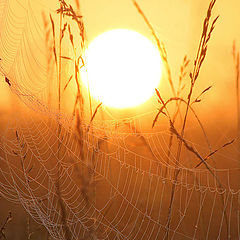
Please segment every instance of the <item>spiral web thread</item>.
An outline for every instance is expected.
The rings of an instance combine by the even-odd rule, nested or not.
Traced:
[[[0,140],[0,169],[1,175],[0,194],[10,201],[20,203],[38,224],[44,225],[53,239],[67,239],[68,235],[72,239],[163,239],[166,235],[168,210],[172,184],[177,185],[173,201],[172,216],[168,238],[173,239],[236,239],[240,238],[239,206],[240,202],[239,186],[236,182],[239,172],[238,168],[220,168],[212,167],[213,173],[224,183],[221,188],[206,168],[197,169],[180,165],[180,173],[176,183],[174,182],[175,160],[173,155],[167,163],[168,139],[170,135],[167,125],[162,126],[158,125],[159,129],[167,129],[154,132],[137,131],[146,118],[153,117],[155,113],[149,113],[141,116],[120,120],[100,120],[92,122],[91,131],[87,131],[88,121],[82,123],[83,133],[80,140],[74,129],[74,120],[66,115],[61,116],[61,125],[59,125],[59,114],[47,105],[48,92],[47,67],[44,61],[46,54],[46,48],[44,40],[45,32],[37,20],[42,8],[54,14],[52,10],[46,8],[47,1],[32,1],[2,0],[0,4],[0,27],[1,31],[0,44],[1,68],[10,80],[12,92],[20,98],[19,112],[16,117],[9,116],[9,122]],[[58,180],[61,191],[61,201],[57,192],[56,181]],[[238,162],[234,159],[224,155],[225,160],[230,163]],[[59,141],[61,147],[58,155]],[[60,169],[57,165],[60,160]],[[194,142],[188,142],[194,146]]]

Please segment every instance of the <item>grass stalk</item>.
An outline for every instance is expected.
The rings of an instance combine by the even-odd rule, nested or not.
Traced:
[[[84,115],[84,99],[82,93],[79,71],[85,64],[81,52],[79,54],[76,50],[74,43],[75,39],[71,29],[71,24],[68,24],[68,27],[65,23],[63,31],[68,30],[70,43],[71,44],[74,56],[74,60],[68,57],[63,57],[74,62],[74,73],[69,79],[66,85],[65,84],[64,90],[66,89],[70,81],[74,78],[77,88],[77,94],[75,100],[73,111],[73,116],[76,116],[76,125],[77,139],[80,150],[81,161],[85,161],[86,159],[84,148],[84,144],[83,140],[84,136],[83,124],[82,126]],[[77,13],[73,8],[73,7],[64,0],[60,0],[61,4],[61,8],[57,10],[57,13],[61,13],[63,17],[70,17],[72,21],[76,23],[78,27],[81,40],[81,49],[84,50],[85,38],[85,29],[83,21],[82,15],[79,15],[80,9],[80,5],[78,0],[75,1],[77,8]],[[88,206],[91,200],[89,194],[90,183],[94,177],[94,173],[93,169],[95,168],[95,155],[93,154],[91,161],[87,162],[87,169],[82,168],[80,172],[80,178],[82,185],[81,193]],[[88,127],[86,133],[90,130],[91,125],[101,105],[101,103],[97,106],[94,113],[92,113],[92,105],[91,98],[89,92],[89,99],[91,119]],[[94,226],[89,229],[89,235],[91,239],[96,239],[95,233],[96,227],[94,223]],[[94,191],[94,198],[95,196],[95,188]],[[63,38],[63,33],[61,35]],[[65,226],[65,224],[62,225]]]
[[[173,95],[176,96],[176,91],[172,80],[170,68],[168,61],[166,49],[165,49],[164,45],[159,39],[153,27],[148,19],[137,2],[134,0],[132,0],[134,5],[139,13],[142,17],[144,21],[150,30],[155,40],[159,51],[164,64],[168,74],[168,79]]]
[[[13,218],[12,215],[12,214],[10,211],[5,221],[1,227],[0,230],[0,239],[7,239],[6,235],[5,234],[6,229],[8,224],[9,224],[10,220],[11,222]]]
[[[170,67],[168,62],[167,53],[163,43],[160,41],[152,25],[138,3],[134,0],[132,0],[134,5],[139,13],[142,17],[144,21],[150,30],[155,40],[162,59],[166,70],[167,72],[168,80],[173,96],[177,97],[178,96],[172,80]],[[171,132],[170,135],[168,147],[167,159],[166,163],[168,164],[169,162],[172,144],[173,144],[173,135]],[[165,178],[167,174],[167,165],[164,176]],[[176,106],[178,110],[180,106],[179,107],[178,102],[176,102]]]
[[[207,15],[204,20],[203,26],[202,33],[199,44],[196,57],[194,62],[194,66],[193,70],[190,74],[191,83],[186,103],[186,109],[184,114],[183,123],[180,134],[177,135],[178,141],[178,145],[176,158],[175,165],[174,176],[171,193],[168,213],[166,225],[166,233],[164,239],[169,239],[169,231],[171,223],[172,211],[173,200],[175,195],[176,184],[180,170],[179,166],[183,143],[187,148],[186,142],[184,142],[184,134],[187,122],[188,114],[191,108],[191,104],[197,102],[199,102],[198,98],[191,103],[192,99],[193,92],[196,81],[198,78],[202,64],[206,56],[208,43],[211,37],[211,35],[215,27],[216,22],[219,16],[217,16],[212,22],[210,26],[210,22],[213,8],[217,0],[212,0],[209,5]],[[169,78],[168,79],[174,95],[176,100],[177,111],[174,117],[174,122],[175,122],[180,106],[178,106],[178,100],[179,96],[177,96],[171,77],[165,49],[159,40],[152,26],[147,18],[135,0],[133,2],[138,11],[151,31],[156,41],[163,60],[167,69]],[[156,116],[153,122],[152,128],[155,124],[160,113],[164,113],[166,115],[170,118],[170,116],[167,110],[166,105],[162,99],[158,91],[157,92],[160,101],[163,105]],[[173,139],[173,135],[171,135],[169,142],[169,158]],[[214,178],[218,179],[208,166],[209,165],[205,165],[210,172]],[[225,210],[224,215],[226,222],[228,233],[228,223]],[[202,94],[210,89],[210,86],[199,95],[201,96]],[[173,129],[173,122],[170,120],[171,125],[171,129]],[[222,186],[220,182],[221,181],[217,181],[219,186]],[[168,113],[163,112],[164,108]],[[205,136],[206,136],[204,129],[202,128]],[[172,131],[172,133],[176,133],[176,131]],[[202,159],[203,163],[207,163]],[[189,63],[186,61],[186,65]],[[202,127],[201,121],[200,126]],[[210,146],[209,142],[207,141],[209,145]]]
[[[240,60],[239,51],[236,50],[236,44],[234,40],[233,45],[233,53],[232,51],[234,64],[235,72],[235,83],[236,95],[236,99],[237,117],[237,137],[240,138],[240,101],[239,90],[240,72]],[[238,147],[239,150],[240,148],[240,142],[238,141],[239,142]],[[239,153],[238,158],[240,161],[240,155]]]
[[[164,238],[167,239],[169,238],[169,231],[171,223],[172,213],[172,207],[175,194],[176,186],[175,182],[177,181],[180,170],[179,166],[181,154],[183,143],[182,139],[184,138],[184,134],[191,102],[193,92],[196,81],[198,78],[202,64],[203,63],[206,56],[208,43],[210,39],[213,30],[218,17],[215,18],[212,23],[211,26],[210,31],[209,28],[210,20],[213,8],[216,2],[216,0],[212,0],[209,5],[206,18],[204,20],[203,28],[202,33],[199,44],[196,58],[194,62],[194,68],[192,72],[190,73],[190,77],[191,81],[189,93],[187,99],[187,106],[185,111],[183,123],[180,135],[179,136],[179,140],[176,158],[175,164],[174,179],[172,186],[170,201],[166,226],[166,233]],[[228,225],[227,223],[227,227],[228,229]]]
[[[182,91],[185,87],[185,85],[183,85],[183,80],[187,74],[186,69],[189,64],[190,60],[187,59],[187,56],[185,56],[183,60],[183,62],[180,68],[179,82],[177,91],[176,96],[176,97],[180,97],[180,95]],[[170,134],[168,146],[167,156],[166,160],[166,164],[169,165],[170,158],[171,156],[171,152],[173,144],[174,136],[172,132],[170,132]],[[176,105],[176,109],[175,113],[173,117],[173,124],[175,124],[175,120],[176,121],[179,114],[180,114],[181,100],[179,103],[177,100]],[[164,173],[164,178],[166,178],[168,171],[168,166],[166,166],[165,175]],[[180,116],[181,118],[181,115]]]
[[[210,173],[215,180],[220,190],[224,190],[225,188],[218,177],[212,170],[211,168],[206,161],[220,150],[232,144],[235,140],[235,138],[231,141],[224,144],[224,145],[217,149],[211,152],[204,158],[200,155],[194,147],[188,144],[186,140],[182,137],[180,135],[174,126],[173,122],[171,119],[171,117],[167,108],[167,104],[168,104],[173,101],[180,101],[186,104],[188,103],[183,99],[179,98],[171,98],[167,101],[165,102],[160,95],[159,91],[156,88],[156,92],[159,98],[159,99],[163,106],[160,109],[153,122],[153,124],[156,122],[158,117],[160,113],[162,113],[168,117],[170,124],[170,130],[172,133],[174,135],[181,141],[188,151],[194,154],[200,161],[200,162],[196,167],[201,166],[199,165],[204,164],[206,168]],[[223,215],[226,225],[227,233],[227,237],[228,235],[228,218],[226,209],[225,204],[224,196],[221,194],[221,201],[223,208]],[[202,125],[195,112],[192,108],[190,104],[189,106],[189,110],[193,110],[192,111],[199,122],[200,126],[202,126]],[[166,226],[166,233],[164,237],[164,239],[168,238],[168,232],[170,228],[170,224],[169,226]],[[177,179],[176,179],[172,186],[173,186],[172,190],[176,191],[175,190]],[[204,134],[206,133],[205,132],[203,128],[202,129]],[[167,112],[163,112],[164,109]],[[203,92],[206,91],[205,89]]]
[[[55,32],[54,35],[54,51],[55,59],[57,67],[58,92],[58,133],[57,135],[58,139],[57,160],[57,173],[56,188],[56,192],[60,209],[61,215],[61,221],[63,229],[64,238],[67,240],[71,240],[71,233],[67,223],[67,213],[63,198],[62,197],[60,184],[61,164],[60,154],[61,146],[61,140],[60,142],[61,134],[61,103],[61,93],[62,63],[61,57],[62,53],[62,41],[64,29],[62,28],[63,18],[63,14],[61,10],[59,13],[59,37],[58,42],[59,40],[58,51],[58,56],[57,58],[56,49],[56,45]],[[60,5],[60,9],[63,9],[63,1],[59,0]],[[51,17],[53,29],[54,32],[54,23],[52,19]]]
[[[59,16],[60,16],[59,31],[59,50],[58,65],[59,65],[58,70],[58,109],[60,114],[61,108],[61,73],[62,71],[61,72],[62,65],[61,67],[62,57],[61,59],[62,53],[62,24],[63,16],[61,12]],[[63,7],[61,1],[60,4],[60,8],[62,8]]]

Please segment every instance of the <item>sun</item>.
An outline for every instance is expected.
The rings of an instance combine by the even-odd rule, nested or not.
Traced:
[[[158,49],[153,43],[153,42],[141,34],[131,30],[123,29],[115,29],[103,33],[95,38],[89,45],[84,54],[85,62],[85,66],[81,73],[82,79],[84,83],[89,89],[91,96],[100,101],[107,106],[115,108],[128,108],[137,106],[147,101],[154,93],[160,82],[162,71],[162,62]]]

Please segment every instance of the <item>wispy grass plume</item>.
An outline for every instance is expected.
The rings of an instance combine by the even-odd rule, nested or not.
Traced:
[[[150,30],[157,44],[160,54],[168,74],[168,79],[173,95],[176,96],[176,91],[172,80],[170,68],[168,61],[166,49],[165,49],[164,45],[159,39],[155,31],[150,22],[142,10],[138,3],[134,0],[132,0],[134,5],[138,11],[141,16],[142,16],[146,24]]]
[[[175,163],[175,167],[174,182],[176,182],[179,174],[180,172],[179,166],[182,147],[183,141],[180,139],[184,139],[184,134],[187,121],[188,114],[191,102],[193,92],[195,84],[197,80],[203,63],[205,59],[207,53],[208,43],[211,37],[211,35],[213,31],[217,20],[219,16],[218,16],[214,19],[212,23],[210,23],[211,18],[212,14],[212,11],[216,2],[216,0],[212,0],[209,5],[207,12],[207,15],[204,20],[202,32],[198,49],[196,58],[195,58],[193,71],[190,74],[190,79],[191,81],[189,93],[187,99],[187,104],[186,111],[185,111],[183,123],[180,135],[176,159]],[[172,206],[175,193],[176,185],[172,183],[172,188],[168,214],[167,223],[166,222],[167,229],[166,233],[165,238],[168,239],[169,233],[169,229],[171,224],[172,214]],[[228,229],[228,223],[227,225],[226,223],[227,227]],[[209,28],[210,25],[210,30]]]

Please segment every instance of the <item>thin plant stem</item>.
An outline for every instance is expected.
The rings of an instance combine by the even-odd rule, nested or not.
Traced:
[[[203,62],[206,56],[207,50],[207,44],[211,36],[211,34],[215,26],[216,20],[217,22],[218,17],[214,19],[214,20],[209,31],[208,32],[212,10],[216,2],[216,0],[212,0],[209,5],[206,18],[205,18],[203,26],[202,34],[199,45],[196,58],[194,62],[194,68],[192,73],[190,73],[191,84],[187,100],[187,106],[185,111],[183,123],[180,135],[179,140],[176,158],[175,164],[174,179],[172,186],[171,194],[170,198],[168,214],[166,226],[166,233],[164,237],[164,239],[168,239],[169,237],[169,231],[171,223],[172,211],[172,207],[175,194],[176,186],[176,184],[173,184],[177,181],[180,171],[179,166],[183,143],[182,139],[183,139],[186,126],[187,120],[188,115],[191,101],[194,87],[197,79]]]
[[[63,200],[62,197],[60,185],[60,181],[61,161],[60,157],[61,141],[60,142],[61,134],[61,106],[61,77],[62,68],[61,64],[62,46],[62,37],[63,31],[62,27],[63,15],[62,11],[58,14],[60,15],[59,20],[59,41],[58,62],[58,74],[57,72],[58,78],[58,128],[58,142],[57,163],[57,175],[56,190],[58,198],[58,201],[61,212],[61,219],[63,227],[64,238],[67,240],[71,240],[71,233],[69,228],[67,224],[67,214],[65,205]],[[60,9],[63,9],[63,4],[60,0]]]
[[[237,137],[240,138],[240,101],[239,90],[240,72],[240,60],[239,51],[236,50],[236,44],[234,40],[233,45],[233,57],[235,72],[235,81],[236,95],[236,99],[237,117]],[[240,153],[238,156],[238,159],[240,159]],[[240,147],[240,142],[238,141],[239,142],[238,146]]]
[[[142,17],[144,20],[146,24],[150,30],[156,42],[162,59],[168,74],[168,80],[172,91],[174,96],[176,96],[176,91],[172,80],[170,68],[168,61],[167,56],[166,50],[162,42],[161,43],[153,27],[148,19],[140,7],[138,3],[134,0],[132,0],[134,5],[139,13]]]

